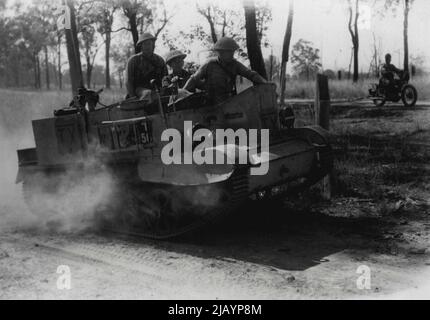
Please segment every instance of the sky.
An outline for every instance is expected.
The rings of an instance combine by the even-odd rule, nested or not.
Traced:
[[[347,25],[348,21],[347,0],[294,0],[295,9],[291,45],[302,38],[313,42],[314,46],[321,50],[323,69],[347,69],[350,61],[352,44]],[[359,32],[360,42],[359,60],[361,64],[362,71],[367,72],[373,51],[373,33],[375,36],[376,42],[381,51],[381,60],[386,53],[390,52],[396,65],[403,65],[403,7],[399,9],[399,14],[395,15],[391,12],[387,12],[383,18],[376,10],[383,5],[384,0],[366,1],[375,5],[362,5],[363,9]],[[411,56],[424,56],[426,68],[430,70],[430,42],[427,38],[430,32],[430,0],[415,0],[410,11],[409,22],[409,48]],[[273,19],[269,26],[268,37],[272,48],[264,49],[263,53],[266,57],[273,50],[274,55],[280,56],[282,51],[282,45],[287,22],[289,0],[265,0],[272,9]],[[171,5],[176,7],[176,13],[171,23],[186,28],[191,24],[199,22],[206,26],[207,22],[195,12],[195,4],[197,0],[169,0]],[[242,0],[214,0],[222,6],[229,8],[241,8]],[[198,0],[199,3],[207,1]]]
[[[291,46],[301,38],[312,42],[320,51],[323,68],[336,70],[347,69],[350,61],[352,44],[347,25],[348,21],[347,0],[294,0],[295,10]],[[393,57],[393,63],[401,67],[403,59],[403,26],[402,5],[397,15],[387,11],[383,17],[377,10],[382,7],[385,0],[360,0],[362,9],[359,26],[360,48],[359,53],[360,71],[367,72],[373,51],[374,36],[382,59],[385,53],[391,53]],[[426,70],[430,70],[430,42],[427,38],[430,31],[430,0],[414,0],[409,17],[409,42],[410,56],[423,56]],[[170,22],[169,34],[174,37],[181,30],[186,32],[190,30],[192,25],[201,24],[208,30],[208,24],[204,18],[196,12],[196,3],[214,2],[225,8],[242,10],[242,0],[166,0],[168,8],[175,14]],[[254,0],[266,3],[272,10],[273,19],[268,27],[267,36],[271,47],[263,49],[263,55],[267,57],[272,51],[275,56],[281,57],[282,46],[288,15],[289,0]],[[192,53],[186,59],[202,63],[206,56],[201,45],[196,43],[191,49]],[[131,37],[129,32],[115,34],[116,41],[124,42],[131,42]],[[158,40],[156,52],[163,56],[167,53],[168,49],[162,45]],[[97,64],[103,64],[104,50],[100,50],[96,60]],[[19,0],[9,0],[10,3]],[[290,64],[287,71],[291,68]]]

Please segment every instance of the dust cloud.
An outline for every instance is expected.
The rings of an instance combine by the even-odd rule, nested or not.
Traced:
[[[37,217],[34,216],[30,213],[23,200],[22,195],[21,185],[15,183],[16,176],[18,167],[15,146],[18,141],[17,137],[12,138],[8,132],[2,126],[0,129],[0,161],[1,165],[0,172],[0,232],[6,229],[27,228],[38,223]]]
[[[112,175],[100,165],[95,157],[87,159],[83,167],[69,169],[57,179],[55,185],[50,176],[39,174],[35,176],[24,187],[22,182],[15,184],[18,168],[17,149],[34,147],[34,141],[31,123],[31,118],[49,117],[53,114],[51,110],[41,115],[39,110],[27,112],[15,112],[7,102],[1,106],[0,129],[0,232],[22,230],[46,230],[58,232],[74,232],[93,227],[96,213],[100,213],[109,202],[115,185]],[[24,191],[31,185],[33,191],[24,195]],[[6,100],[2,97],[2,101]]]

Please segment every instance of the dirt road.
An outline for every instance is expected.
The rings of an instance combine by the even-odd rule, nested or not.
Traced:
[[[293,299],[430,298],[430,225],[428,181],[421,185],[399,184],[392,188],[397,195],[380,201],[362,196],[337,196],[329,203],[308,204],[306,198],[286,201],[280,206],[255,206],[243,208],[228,219],[187,238],[161,242],[109,233],[102,234],[87,230],[53,234],[27,227],[32,223],[20,223],[22,217],[26,222],[38,220],[25,210],[21,196],[21,185],[13,186],[17,160],[4,154],[3,164],[7,169],[2,178],[0,216],[0,299],[171,299]],[[70,272],[70,289],[63,288],[61,280]],[[421,192],[418,198],[408,193],[414,187]],[[13,139],[1,148],[16,148]],[[428,106],[421,106],[424,117]],[[423,168],[421,174],[427,177]],[[349,116],[349,124],[354,120]]]
[[[71,299],[103,298],[162,299],[176,298],[191,299],[217,299],[238,298],[243,299],[362,298],[409,297],[430,298],[430,283],[424,283],[430,273],[430,256],[426,249],[430,239],[430,220],[428,216],[418,215],[406,222],[401,219],[350,218],[332,217],[318,213],[291,212],[276,209],[260,215],[256,212],[239,213],[224,230],[220,230],[220,224],[191,239],[172,242],[158,242],[112,234],[97,234],[89,231],[71,234],[50,234],[26,231],[4,232],[0,237],[0,298]],[[71,288],[63,290],[57,288],[57,282],[61,274],[57,274],[57,268],[61,265],[69,266],[71,276]],[[361,274],[356,271],[366,265],[370,271],[370,289],[360,289],[357,282]]]

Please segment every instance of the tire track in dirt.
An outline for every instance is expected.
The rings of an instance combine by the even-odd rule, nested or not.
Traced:
[[[42,235],[32,235],[18,233],[1,237],[2,242],[9,241],[19,242],[30,247],[36,245],[40,250],[44,250],[56,256],[60,255],[79,260],[91,265],[96,264],[113,266],[131,272],[137,272],[149,285],[156,286],[162,291],[176,291],[181,293],[178,297],[186,298],[189,293],[193,297],[216,298],[220,296],[224,298],[233,298],[239,296],[243,298],[255,298],[255,293],[257,289],[259,297],[267,298],[280,297],[298,297],[297,288],[303,286],[303,282],[297,279],[293,284],[291,273],[287,271],[232,259],[207,259],[169,251],[159,250],[155,246],[142,243],[137,243],[132,239],[111,240],[97,236],[55,235],[55,238]]]

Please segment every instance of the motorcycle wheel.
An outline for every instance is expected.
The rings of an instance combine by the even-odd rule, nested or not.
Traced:
[[[413,86],[409,84],[407,85],[406,85],[402,88],[401,97],[401,98],[403,102],[406,107],[412,107],[416,104],[417,100],[417,91],[414,86]]]

